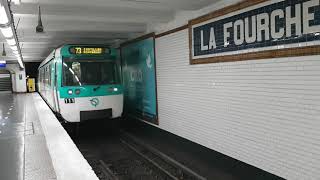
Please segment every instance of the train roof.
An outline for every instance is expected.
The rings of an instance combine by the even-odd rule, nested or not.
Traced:
[[[51,60],[56,56],[58,55],[56,54],[61,52],[60,51],[63,46],[60,46],[60,47],[53,50],[44,61],[40,64],[39,68],[40,68]]]

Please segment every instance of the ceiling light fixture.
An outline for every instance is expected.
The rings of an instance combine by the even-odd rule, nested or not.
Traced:
[[[8,3],[10,3],[6,0],[0,0],[0,28],[1,32],[6,39],[7,42],[10,47],[13,51],[13,52],[16,56],[19,64],[22,69],[24,68],[23,59],[21,53],[21,49],[19,45],[19,41],[16,32],[16,28],[15,28],[13,16]],[[16,4],[20,4],[21,0],[11,0]],[[6,55],[6,53],[4,47],[4,43],[3,46],[3,50],[2,55]]]
[[[10,46],[10,48],[14,51],[18,51],[18,48],[15,44],[14,46]]]
[[[44,31],[44,27],[43,27],[41,18],[41,14],[40,5],[39,7],[38,22],[38,24],[36,28],[36,32],[38,33],[42,33]]]
[[[15,5],[20,5],[21,1],[22,0],[12,0]]]
[[[13,37],[12,39],[7,39],[7,43],[11,46],[16,45],[16,41]]]
[[[4,43],[3,44],[3,49],[2,56],[6,56],[6,53]]]
[[[3,34],[5,38],[12,38],[13,36],[13,32],[11,26],[7,27],[0,28],[2,33]]]
[[[21,68],[24,68],[23,62],[21,56],[17,58],[19,64]]]
[[[4,5],[3,7],[0,3],[0,25],[5,25],[9,23],[9,19],[7,15],[7,13],[4,7]]]

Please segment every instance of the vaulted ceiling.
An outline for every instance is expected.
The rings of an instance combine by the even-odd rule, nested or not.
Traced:
[[[173,19],[176,12],[186,10],[198,10],[214,2],[216,0],[21,0],[19,6],[11,2],[11,8],[17,29],[17,33],[22,51],[22,55],[25,62],[36,61],[41,61],[56,47],[62,44],[68,43],[107,44],[111,45],[119,43],[142,34],[146,31],[148,24],[165,23]],[[45,33],[36,33],[35,29],[38,23],[38,8],[39,4],[41,7],[42,20]],[[4,60],[11,61],[17,61],[0,32],[0,43],[4,42],[6,45],[7,56]]]

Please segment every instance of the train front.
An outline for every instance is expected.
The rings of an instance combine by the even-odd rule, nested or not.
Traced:
[[[117,54],[115,50],[104,47],[94,46],[64,46],[61,50],[61,79],[61,86],[58,91],[59,93],[59,102],[60,114],[67,122],[81,122],[89,120],[102,119],[112,119],[121,117],[123,109],[123,89],[120,81],[119,68],[117,64]]]

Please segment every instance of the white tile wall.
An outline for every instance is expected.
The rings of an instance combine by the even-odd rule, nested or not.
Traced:
[[[21,70],[18,64],[7,64],[6,70],[8,70],[14,73],[13,75],[12,73],[12,80],[13,92],[25,92],[27,91],[26,80],[26,76],[25,69]],[[22,77],[22,79],[19,79],[19,73]]]
[[[260,60],[254,60],[239,62],[221,63],[198,65],[189,65],[188,31],[184,30],[173,34],[156,39],[156,52],[159,114],[159,127],[163,129],[242,161],[287,179],[308,180],[320,180],[320,56],[314,56]]]

